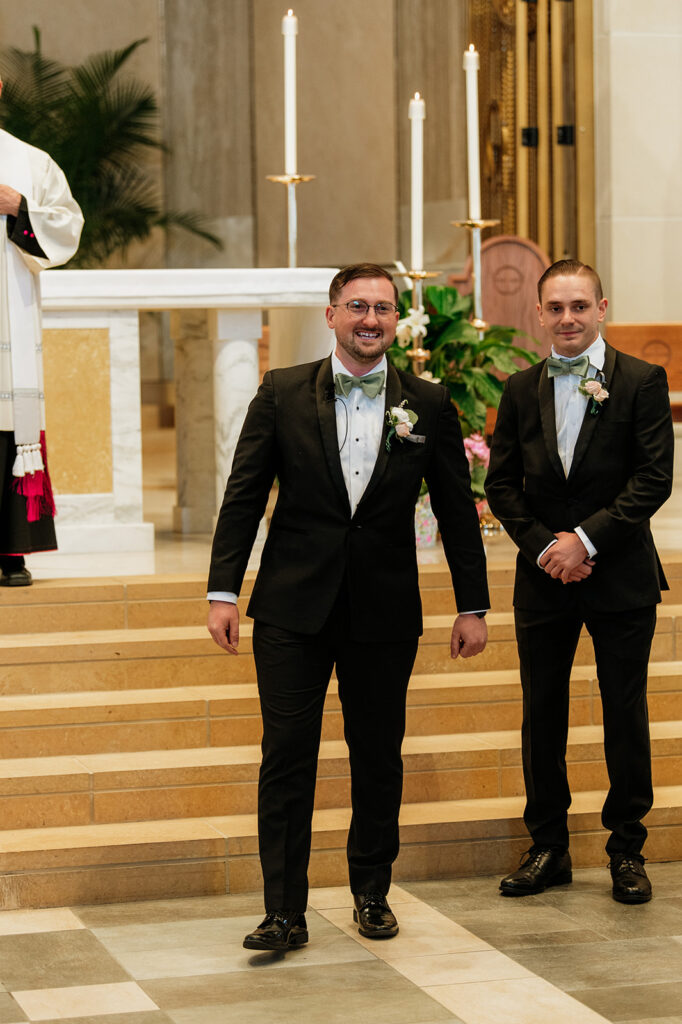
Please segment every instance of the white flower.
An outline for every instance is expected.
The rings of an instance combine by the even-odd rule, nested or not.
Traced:
[[[434,377],[431,371],[425,370],[418,376],[423,380],[427,380],[436,384],[441,382],[441,378]]]
[[[409,424],[411,429],[411,421],[409,413],[406,409],[401,406],[390,408],[391,421],[393,425],[402,424]]]
[[[420,305],[417,310],[410,307],[407,316],[399,321],[396,328],[396,335],[398,342],[401,347],[407,347],[411,342],[425,337],[427,333],[427,325],[430,321],[429,315],[425,313],[424,306]]]

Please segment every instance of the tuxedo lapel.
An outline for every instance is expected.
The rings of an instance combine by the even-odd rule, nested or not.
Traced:
[[[565,473],[558,452],[556,429],[556,420],[554,400],[554,385],[548,375],[546,361],[540,373],[538,388],[538,396],[540,415],[545,444],[550,462],[561,479],[565,479]]]
[[[382,478],[388,466],[390,455],[386,448],[386,440],[389,428],[385,416],[378,453],[372,474],[358,505],[358,507],[367,499],[377,486]],[[401,398],[401,388],[399,376],[394,367],[388,362],[386,380],[385,403],[385,411],[400,404]]]
[[[601,415],[601,411],[594,414],[590,411],[592,402],[588,401],[581,427],[575,446],[568,479],[571,480],[578,468],[587,451]],[[616,351],[607,345],[606,350],[604,367],[602,376],[608,391],[609,383],[613,376],[616,355]]]
[[[350,515],[350,503],[339,456],[334,391],[334,386],[331,369],[331,358],[327,358],[322,363],[319,369],[316,382],[316,398],[322,445],[333,481],[338,491],[345,508]]]

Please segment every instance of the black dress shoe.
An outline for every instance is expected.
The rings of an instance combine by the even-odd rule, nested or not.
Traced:
[[[353,919],[358,925],[359,933],[364,937],[372,939],[384,939],[394,937],[399,931],[398,923],[388,904],[384,894],[377,892],[354,894],[355,908],[353,912]]]
[[[19,587],[32,585],[32,576],[28,569],[24,567],[23,568],[3,574],[0,578],[0,585],[7,587]]]
[[[644,867],[644,859],[636,855],[617,854],[611,857],[609,866],[613,884],[612,896],[614,900],[628,904],[635,904],[647,902],[652,898],[652,888]]]
[[[557,851],[545,848],[531,848],[519,868],[501,880],[500,889],[504,896],[522,896],[539,893],[552,886],[567,884],[572,881],[572,868],[570,854],[566,851]]]
[[[304,914],[297,911],[281,910],[269,912],[259,926],[245,937],[242,945],[248,949],[272,951],[273,950],[285,950],[299,947],[306,944],[309,938],[306,920]]]

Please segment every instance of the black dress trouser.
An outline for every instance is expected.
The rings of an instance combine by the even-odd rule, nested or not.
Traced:
[[[347,846],[351,891],[389,891],[392,864],[399,850],[398,817],[402,793],[401,743],[404,737],[406,692],[418,645],[418,637],[388,642],[360,643],[349,636],[351,619],[348,598],[344,588],[324,628],[316,635],[295,633],[258,621],[254,625],[253,642],[263,723],[262,757],[258,799],[259,850],[264,879],[265,910],[282,908],[303,911],[307,906],[311,827],[323,708],[331,673],[335,664],[350,760],[352,816]]]
[[[566,769],[566,753],[569,711],[569,677],[583,623],[593,641],[603,713],[604,748],[610,786],[602,811],[602,823],[610,833],[606,846],[607,854],[639,854],[648,833],[642,820],[653,804],[650,743],[646,689],[649,656],[656,623],[656,610],[653,606],[610,613],[567,611],[531,611],[515,608],[516,635],[520,659],[523,696],[522,750],[527,803],[523,818],[536,846],[566,850],[569,844],[567,813],[571,800]]]

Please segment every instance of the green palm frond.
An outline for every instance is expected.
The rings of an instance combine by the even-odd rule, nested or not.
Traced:
[[[80,249],[68,266],[91,267],[104,263],[115,253],[125,253],[130,244],[148,238],[154,228],[178,227],[203,239],[221,249],[220,239],[208,229],[205,219],[193,211],[166,210],[144,162],[148,151],[166,149],[158,135],[159,111],[154,92],[140,81],[120,76],[130,56],[147,41],[140,38],[122,49],[95,54],[79,65],[69,68],[42,55],[40,33],[34,28],[35,44],[33,52],[10,48],[0,55],[4,84],[0,113],[0,126],[25,141],[49,152],[65,173],[73,193],[83,211],[85,220]]]

